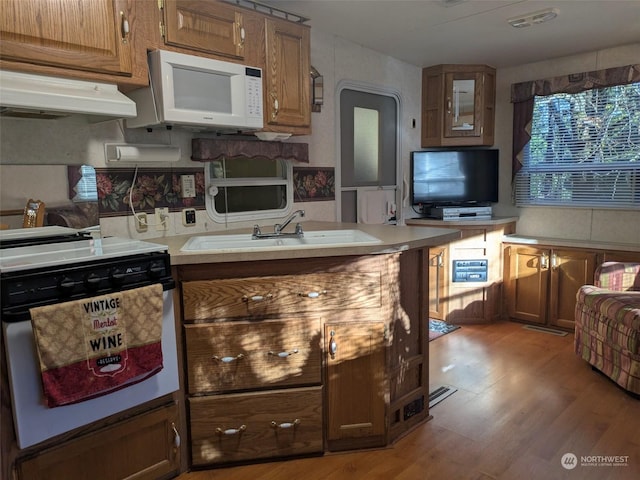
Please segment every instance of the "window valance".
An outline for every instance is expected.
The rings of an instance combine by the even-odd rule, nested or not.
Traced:
[[[535,96],[545,96],[560,93],[568,93],[573,94],[588,90],[640,82],[640,63],[624,66],[588,72],[578,73],[555,77],[512,84],[511,91],[511,101],[514,105],[513,110],[512,180],[522,167],[523,150],[530,140],[530,130],[533,113]]]
[[[536,96],[543,96],[561,93],[578,93],[582,91],[593,89],[633,83],[640,81],[640,64],[639,64],[581,73],[576,73],[544,79],[530,81],[513,84],[511,90],[511,103],[524,102]]]
[[[304,143],[275,142],[255,140],[235,140],[200,138],[194,138],[192,141],[192,160],[206,162],[224,159],[228,160],[236,158],[256,158],[277,159],[294,160],[298,162],[309,163],[308,144]]]

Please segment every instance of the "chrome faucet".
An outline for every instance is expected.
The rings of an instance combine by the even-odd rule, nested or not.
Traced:
[[[277,234],[281,234],[283,229],[295,218],[299,215],[304,218],[306,212],[303,210],[297,210],[290,215],[282,224],[276,224],[274,227],[274,232]],[[302,228],[299,222],[296,226],[296,235],[298,232],[302,233]]]
[[[259,239],[281,237],[285,236],[288,237],[293,236],[300,238],[304,236],[304,234],[301,223],[296,224],[294,233],[283,233],[284,228],[298,216],[303,217],[305,216],[305,210],[297,210],[290,215],[282,224],[274,224],[274,233],[262,233],[259,225],[254,225],[252,239]]]

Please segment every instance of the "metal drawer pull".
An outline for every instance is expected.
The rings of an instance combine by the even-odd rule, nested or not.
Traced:
[[[244,27],[243,27],[239,25],[239,35],[240,39],[239,46],[243,47],[245,42],[246,34]]]
[[[238,354],[238,355],[234,357],[230,356],[223,357],[213,356],[212,359],[220,361],[224,363],[230,363],[236,360],[239,360],[245,357],[244,356],[243,354]]]
[[[335,331],[331,330],[330,333],[329,351],[331,358],[331,359],[335,359],[335,355],[337,351],[337,343],[334,337],[335,335]]]
[[[242,425],[236,429],[228,429],[224,430],[220,428],[216,428],[216,433],[221,436],[222,435],[226,435],[228,436],[240,434],[245,431],[247,427],[244,424]]]
[[[312,298],[312,299],[320,297],[322,295],[326,295],[327,291],[325,290],[321,290],[323,291],[312,291],[307,293],[299,292],[298,295],[299,296],[303,297]]]
[[[122,43],[126,44],[128,41],[128,36],[130,32],[130,24],[123,11],[120,11],[121,21],[121,37]]]
[[[271,351],[268,352],[268,355],[277,356],[281,358],[286,358],[290,356],[299,352],[297,348],[293,350],[288,352],[285,351],[278,353]]]
[[[250,300],[254,302],[262,302],[262,301],[271,299],[273,296],[272,294],[269,294],[265,295],[254,295],[249,297],[245,295],[241,298],[243,302],[247,302]]]
[[[274,421],[271,422],[271,424],[272,428],[277,429],[285,429],[294,428],[301,423],[299,419],[295,419],[292,423],[287,422],[279,424],[278,424]]]
[[[181,438],[177,430],[175,423],[172,423],[171,426],[173,430],[174,434],[174,446],[176,449],[180,447],[181,443]]]

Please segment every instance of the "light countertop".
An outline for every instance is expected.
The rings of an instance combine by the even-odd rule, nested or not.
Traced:
[[[513,244],[537,246],[561,247],[570,248],[581,248],[603,250],[635,252],[640,252],[640,242],[631,243],[585,240],[526,236],[514,234],[515,235],[507,235],[503,237],[503,242]]]
[[[333,222],[324,222],[309,221],[301,223],[305,231],[344,229],[357,229],[381,239],[381,243],[374,245],[362,245],[296,249],[283,247],[277,250],[249,252],[218,252],[214,251],[182,252],[181,248],[192,236],[242,234],[251,234],[253,229],[247,228],[221,231],[203,234],[185,235],[151,239],[147,241],[167,246],[169,250],[172,265],[180,265],[284,259],[357,255],[363,255],[392,252],[439,245],[460,238],[460,231],[455,229],[420,226],[373,225]]]

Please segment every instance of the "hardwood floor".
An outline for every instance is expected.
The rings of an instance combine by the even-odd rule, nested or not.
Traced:
[[[493,325],[470,325],[430,342],[430,390],[444,384],[455,386],[458,391],[431,409],[433,419],[414,430],[387,449],[328,455],[317,457],[193,472],[181,475],[178,480],[318,480],[323,479],[378,480],[427,480],[431,479],[474,480],[502,479],[535,480],[569,479],[590,480],[630,480],[640,478],[640,400],[631,397],[573,353],[573,334],[562,337],[526,330],[518,323],[501,323]],[[590,456],[628,456],[626,464],[621,466],[600,466],[596,458],[582,459]],[[577,466],[571,470],[562,467],[561,458],[567,452],[577,456]]]

